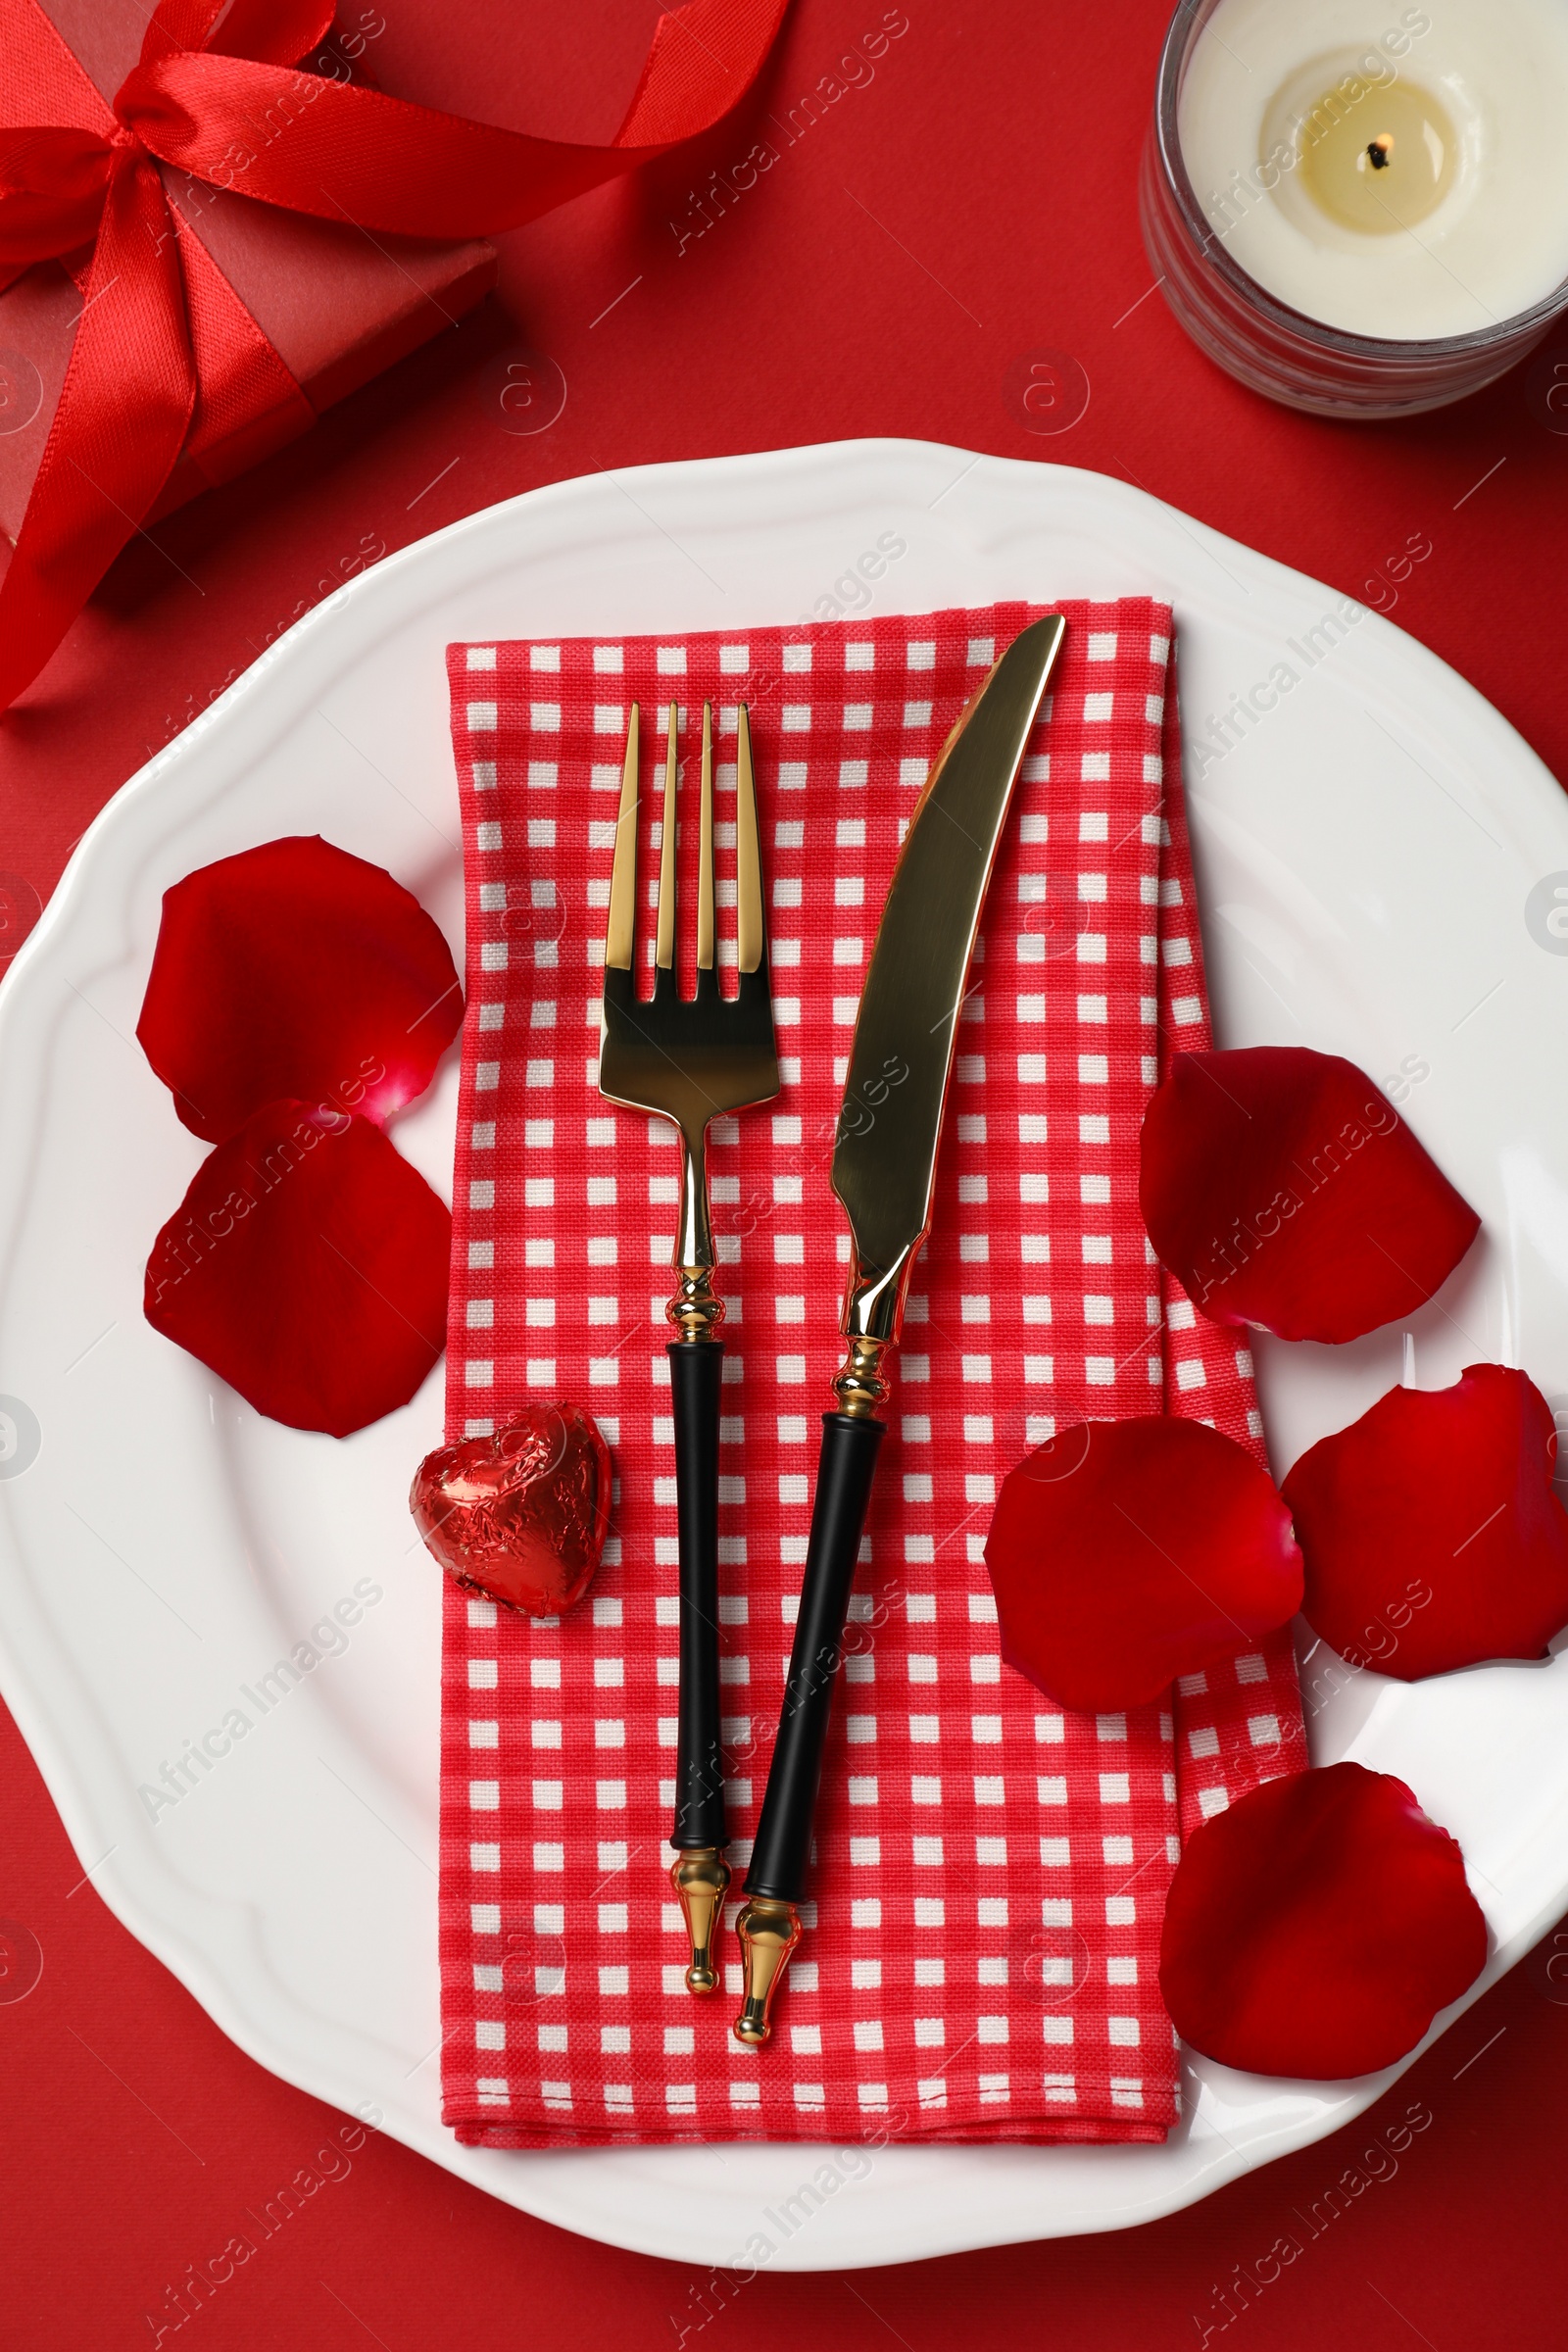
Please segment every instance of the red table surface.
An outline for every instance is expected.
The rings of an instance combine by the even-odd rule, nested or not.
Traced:
[[[83,826],[117,787],[347,570],[502,497],[586,470],[866,434],[906,434],[1104,470],[1387,611],[1485,692],[1559,773],[1568,773],[1558,625],[1568,414],[1553,417],[1548,354],[1458,409],[1396,425],[1340,426],[1276,410],[1216,372],[1184,339],[1152,284],[1136,226],[1135,180],[1164,14],[1159,0],[1101,8],[905,0],[907,27],[807,124],[801,103],[885,17],[879,0],[798,0],[753,105],[690,152],[503,240],[503,298],[330,415],[310,438],[134,543],[49,671],[0,730],[0,870],[16,904],[46,898]],[[1359,2125],[1146,2229],[883,2271],[758,2278],[726,2297],[690,2267],[595,2247],[492,2201],[390,2141],[374,2139],[201,2309],[207,2351],[280,2343],[409,2352],[499,2340],[715,2347],[809,2331],[824,2348],[899,2343],[910,2352],[997,2337],[1103,2348],[1243,2339],[1253,2347],[1561,2345],[1555,2235],[1567,2215],[1568,2013],[1546,1969],[1545,1947],[1487,1996]],[[245,2059],[98,1901],[18,1735],[0,1730],[0,1913],[37,1938],[43,1976],[23,2001],[1,2000],[4,2342],[19,2352],[154,2342],[146,2318],[319,2147],[335,2117]],[[655,0],[580,0],[561,12],[399,0],[372,49],[382,86],[466,113],[569,137],[610,136],[656,16]],[[1093,386],[1086,414],[1054,437],[1027,430],[1014,364],[1044,349],[1071,355]],[[559,419],[534,436],[507,431],[497,393],[509,361],[531,348],[556,362],[568,391]],[[706,229],[692,195],[763,136],[780,160]],[[1413,541],[1432,548],[1396,589],[1386,565]],[[1268,2249],[1289,2231],[1304,2251],[1276,2275]],[[1409,2107],[1431,2120],[1396,2153]]]

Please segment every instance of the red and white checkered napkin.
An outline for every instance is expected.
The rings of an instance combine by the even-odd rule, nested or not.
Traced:
[[[1160,1915],[1182,1825],[1305,1756],[1294,1666],[1285,1637],[1129,1715],[1067,1715],[1002,1662],[982,1545],[999,1478],[1067,1418],[1182,1410],[1258,1443],[1249,1355],[1161,1286],[1137,1210],[1137,1129],[1166,1050],[1208,1038],[1179,773],[1168,610],[1134,599],[1064,607],[1069,631],[993,882],[959,1045],[931,1234],[910,1299],[826,1764],[807,1933],[762,2053],[732,2039],[735,1995],[698,2002],[684,1990],[681,1918],[664,1880],[676,1709],[676,1507],[664,1319],[677,1181],[672,1130],[610,1107],[596,1093],[601,958],[628,704],[644,707],[645,824],[653,823],[663,702],[678,699],[690,747],[707,698],[715,706],[720,875],[733,868],[735,704],[749,703],[758,761],[782,1093],[775,1103],[714,1125],[710,1163],[728,1319],[719,1554],[732,1862],[744,1867],[777,1717],[807,1540],[819,1413],[828,1405],[847,1239],[826,1170],[858,993],[902,830],[946,732],[1029,606],[659,640],[454,646],[449,661],[467,874],[468,946],[449,1362],[449,1434],[481,1435],[526,1399],[574,1398],[596,1414],[616,1455],[615,1530],[592,1594],[563,1621],[536,1624],[447,1589],[441,1888],[445,2118],[466,2141],[504,2145],[761,2136],[1158,2140],[1176,2117],[1175,2046],[1155,1983]]]

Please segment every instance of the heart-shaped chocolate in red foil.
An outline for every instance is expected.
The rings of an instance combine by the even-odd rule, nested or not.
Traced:
[[[428,1548],[460,1583],[534,1617],[556,1616],[578,1601],[599,1566],[609,1523],[612,1467],[608,1448],[594,1420],[574,1404],[561,1403],[525,1407],[490,1436],[451,1444],[426,1455],[416,1475],[410,1494],[412,1512]]]

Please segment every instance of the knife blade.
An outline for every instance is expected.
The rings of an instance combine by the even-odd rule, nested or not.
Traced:
[[[875,1413],[888,1392],[882,1357],[897,1345],[913,1259],[930,1227],[943,1114],[981,908],[1023,757],[1066,626],[1054,614],[1026,626],[1004,651],[952,731],[914,808],[884,906],[858,1015],[836,1133],[830,1184],[850,1219],[852,1255],[840,1326],[848,1350],[832,1385],[838,1408],[824,1414],[811,1526],[790,1668],[738,1926],[745,1965],[743,2008],[732,2030],[748,2045],[769,2037],[771,2004],[799,1936],[815,1804],[850,1592],[885,1423]]]

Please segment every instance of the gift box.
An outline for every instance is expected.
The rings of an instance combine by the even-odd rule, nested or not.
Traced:
[[[318,412],[468,308],[494,279],[490,233],[517,226],[710,128],[748,89],[779,27],[788,0],[691,0],[660,20],[626,117],[608,146],[572,145],[451,115],[380,92],[363,70],[364,51],[382,22],[372,6],[348,24],[334,23],[331,0],[163,0],[149,19],[126,0],[0,0],[0,518],[15,548],[0,587],[0,709],[35,678],[132,532],[203,487],[228,477],[307,428]]]
[[[483,241],[443,242],[358,229],[258,202],[164,166],[161,173],[172,204],[283,366],[255,371],[228,398],[200,398],[191,435],[147,519],[156,519],[204,490],[235,475],[309,428],[318,415],[470,310],[496,282],[496,252]],[[14,544],[43,453],[83,308],[83,291],[71,268],[46,260],[25,270],[0,297],[0,522]],[[90,121],[94,95],[107,106],[137,60],[146,26],[146,12],[128,0],[0,0],[0,42],[7,64],[0,85],[0,127],[40,120],[39,88],[50,92],[49,118],[61,119],[60,94],[80,96],[79,120]],[[307,72],[373,87],[366,55],[384,19],[355,0],[322,49],[301,63]],[[67,258],[85,278],[87,251]]]

